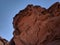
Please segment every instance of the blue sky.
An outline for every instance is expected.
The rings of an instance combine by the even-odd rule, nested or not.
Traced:
[[[53,3],[58,2],[60,2],[60,0],[0,0],[0,36],[1,36],[9,41],[11,41],[9,40],[13,37],[13,33],[12,35],[14,28],[13,30],[13,25],[12,24],[13,18],[19,11],[23,9],[29,4],[38,5],[46,8],[50,7]]]

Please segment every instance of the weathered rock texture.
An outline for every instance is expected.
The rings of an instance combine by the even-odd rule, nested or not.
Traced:
[[[14,31],[13,35],[14,35],[13,39],[14,45],[60,45],[60,3],[58,2],[57,2],[54,4],[48,9],[43,8],[39,6],[28,5],[24,10],[22,10],[17,14],[16,15],[14,18],[13,22],[13,26],[15,30]]]
[[[13,24],[14,30],[13,35],[14,35],[10,42],[9,41],[9,45],[60,45],[60,3],[59,2],[55,2],[57,3],[53,4],[50,8],[46,9],[42,7],[38,6],[29,5],[24,9],[22,10],[17,14],[16,15],[13,19]],[[2,43],[2,45],[3,45],[3,44]]]
[[[8,41],[7,40],[0,37],[0,45],[8,45]]]
[[[60,3],[58,2],[57,2],[51,6],[48,10],[51,14],[55,16],[59,16],[60,14]]]

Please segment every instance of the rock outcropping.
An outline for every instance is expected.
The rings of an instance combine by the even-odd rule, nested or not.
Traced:
[[[0,45],[9,45],[9,44],[7,40],[2,38],[1,36],[0,39]]]
[[[20,11],[14,18],[13,23],[14,29],[15,29],[13,34],[14,34],[13,40],[15,44],[16,45],[60,45],[60,3],[58,2],[57,2],[54,4],[48,9],[43,8],[39,6],[28,5],[25,9]]]
[[[48,10],[51,14],[55,16],[59,16],[60,14],[60,3],[58,2],[57,2],[51,6]]]
[[[9,45],[60,45],[60,3],[59,2],[55,2],[57,3],[53,4],[50,8],[46,9],[42,7],[35,5],[37,6],[29,5],[24,9],[22,10],[17,14],[16,15],[13,19],[13,24],[14,30],[13,35],[14,35],[10,42],[9,41]]]

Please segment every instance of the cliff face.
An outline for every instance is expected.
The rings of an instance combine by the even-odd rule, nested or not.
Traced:
[[[41,25],[43,25],[42,21],[43,22],[51,17],[49,13],[48,14],[47,10],[39,6],[28,5],[27,7],[15,16],[13,21],[14,27],[15,29],[13,35],[14,33],[14,39],[13,39],[15,43],[15,45],[38,45],[36,44],[40,45],[38,43],[42,42],[43,38],[42,39],[43,35],[40,34],[46,33],[42,31],[44,33],[39,34],[41,32],[39,31],[43,29],[40,29],[44,27]],[[40,38],[40,36],[41,36],[41,37]],[[45,36],[44,37],[45,39]],[[20,43],[19,44],[19,42],[20,42]]]
[[[46,9],[39,6],[28,5],[26,8],[22,10],[17,14],[16,15],[13,19],[13,24],[14,30],[13,35],[14,35],[10,42],[9,41],[9,45],[60,45],[60,3],[58,2],[57,2],[50,7],[51,8]]]
[[[58,2],[57,2],[53,4],[48,10],[52,15],[56,16],[60,15],[60,3]]]
[[[60,3],[59,2],[55,2],[57,3],[53,4],[50,8],[46,9],[39,6],[28,5],[24,10],[22,10],[17,14],[16,15],[13,20],[13,25],[15,30],[14,31],[13,36],[14,34],[13,40],[15,44],[16,45],[56,45],[60,44]]]

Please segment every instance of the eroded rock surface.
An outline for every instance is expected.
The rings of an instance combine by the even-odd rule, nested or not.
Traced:
[[[13,26],[14,28],[13,37],[9,43],[7,44],[10,45],[60,45],[60,3],[58,2],[57,2],[50,7],[51,8],[46,9],[40,6],[35,5],[37,6],[32,5],[28,5],[25,9],[21,10],[18,14],[17,13],[13,19]],[[3,42],[1,41],[0,40],[0,45],[8,45],[6,44],[5,44],[4,40]]]
[[[55,16],[59,16],[60,14],[60,2],[57,2],[53,4],[48,10],[51,14]]]
[[[13,22],[13,26],[15,30],[14,31],[13,36],[14,34],[13,40],[15,44],[15,45],[58,45],[58,42],[60,45],[60,3],[58,2],[57,2],[54,4],[48,9],[43,8],[39,6],[28,5],[24,10],[22,10],[17,14],[16,15],[14,18]],[[57,40],[57,41],[56,42],[56,40]],[[56,43],[57,44],[55,44],[55,43]]]
[[[1,36],[0,39],[0,45],[8,45],[8,41],[7,40],[2,38]]]

